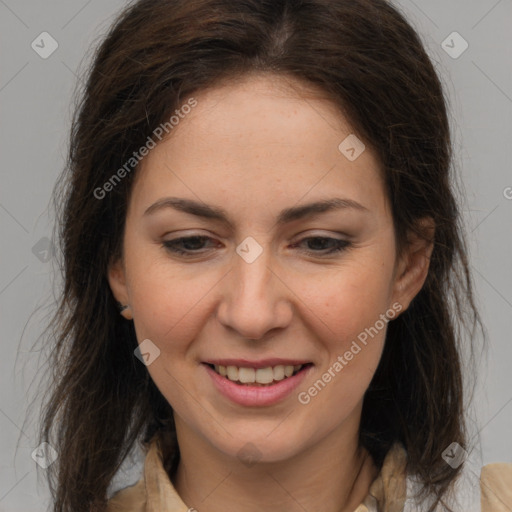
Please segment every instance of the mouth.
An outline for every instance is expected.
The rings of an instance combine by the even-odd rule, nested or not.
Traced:
[[[258,368],[242,366],[226,365],[203,363],[209,367],[216,373],[225,379],[241,386],[264,387],[268,387],[292,377],[304,371],[312,365],[312,363],[299,364],[295,365],[283,365],[269,366],[262,368]]]

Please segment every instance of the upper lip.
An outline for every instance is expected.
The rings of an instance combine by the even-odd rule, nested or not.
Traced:
[[[310,363],[311,361],[296,359],[288,359],[272,358],[255,361],[244,359],[231,359],[228,358],[224,359],[211,359],[203,362],[206,364],[225,366],[230,366],[254,368],[263,368],[279,366],[279,365],[288,366],[304,365]]]

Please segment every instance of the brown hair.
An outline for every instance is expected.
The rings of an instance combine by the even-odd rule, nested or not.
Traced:
[[[379,465],[393,442],[402,442],[408,452],[408,471],[419,478],[425,491],[441,501],[459,473],[442,460],[442,451],[454,441],[466,446],[460,344],[465,338],[464,326],[472,340],[479,318],[473,299],[467,254],[460,225],[458,208],[452,189],[451,144],[446,104],[440,82],[416,32],[396,9],[384,0],[141,0],[125,8],[96,52],[75,116],[70,139],[69,166],[54,194],[58,210],[64,282],[59,308],[51,324],[53,383],[42,413],[41,439],[59,447],[60,457],[47,471],[56,512],[78,512],[104,508],[109,484],[137,439],[146,442],[160,429],[172,433],[172,410],[134,354],[137,342],[132,323],[121,318],[106,277],[109,263],[121,254],[126,212],[136,168],[99,200],[94,194],[146,141],[148,136],[191,94],[248,73],[271,72],[314,85],[345,113],[357,135],[373,147],[380,159],[394,219],[398,248],[406,247],[408,232],[419,230],[418,220],[430,216],[436,224],[435,243],[426,284],[403,314],[389,324],[382,360],[365,396],[359,439]]]

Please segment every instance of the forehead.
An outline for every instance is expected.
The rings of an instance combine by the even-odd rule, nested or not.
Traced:
[[[378,207],[386,208],[380,169],[376,156],[367,145],[353,146],[358,141],[348,121],[336,106],[319,90],[304,87],[302,83],[270,75],[256,75],[228,82],[213,88],[195,93],[196,106],[181,118],[168,137],[158,144],[142,161],[133,194],[135,200],[157,200],[165,191],[201,200],[214,197],[226,207],[237,200],[253,205],[256,200],[261,206],[270,207],[276,201],[298,201],[307,194],[310,201],[338,191],[358,202],[374,203]],[[357,159],[347,158],[355,152],[346,154],[347,144],[355,147]]]

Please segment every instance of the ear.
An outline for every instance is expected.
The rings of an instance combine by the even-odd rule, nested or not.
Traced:
[[[435,224],[432,218],[428,217],[418,221],[418,229],[414,232],[408,232],[407,243],[400,258],[399,259],[395,273],[395,279],[393,291],[393,301],[402,305],[404,311],[408,308],[411,302],[419,292],[423,286],[429,271],[430,261],[431,256],[434,246]]]
[[[126,283],[126,272],[125,272],[123,260],[120,258],[109,265],[108,271],[107,275],[110,287],[115,298],[120,304],[129,306],[129,295]],[[130,307],[121,311],[121,315],[125,318],[129,320],[133,318]]]

